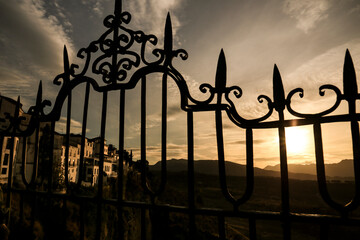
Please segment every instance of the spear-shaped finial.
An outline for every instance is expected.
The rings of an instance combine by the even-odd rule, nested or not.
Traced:
[[[223,92],[226,86],[226,62],[225,55],[223,49],[221,49],[218,60],[217,68],[215,80],[215,88],[217,92]]]
[[[170,14],[169,12],[167,15],[165,27],[164,42],[164,48],[165,52],[170,53],[172,51],[173,43],[172,26]]]
[[[284,90],[282,81],[280,73],[276,64],[274,64],[273,77],[273,91],[274,107],[278,112],[283,111],[285,108],[286,103]]]
[[[68,52],[65,44],[64,46],[63,53],[63,57],[64,71],[66,74],[69,70],[69,63]]]
[[[357,98],[358,92],[357,84],[356,79],[356,75],[353,63],[352,58],[348,49],[346,51],[344,64],[343,73],[343,82],[344,94],[344,98],[349,101],[349,100],[353,100],[353,101]]]
[[[36,102],[36,106],[41,106],[42,100],[42,82],[40,79],[37,95]]]

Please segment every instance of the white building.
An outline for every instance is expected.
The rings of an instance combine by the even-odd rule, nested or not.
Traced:
[[[8,183],[9,166],[11,161],[13,162],[13,168],[14,170],[15,161],[19,140],[16,136],[12,150],[11,148],[12,141],[10,137],[0,137],[0,183]],[[4,131],[9,127],[10,123],[8,119],[6,119],[6,113],[13,117],[15,114],[16,106],[18,102],[8,97],[0,96],[0,131]],[[21,108],[22,105],[20,103],[19,115],[23,115],[23,111]],[[11,151],[13,151],[13,159],[10,159],[11,155]]]

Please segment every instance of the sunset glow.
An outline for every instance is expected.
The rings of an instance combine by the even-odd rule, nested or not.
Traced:
[[[308,141],[309,135],[308,137],[308,132],[302,128],[296,127],[289,127],[291,128],[286,128],[286,142],[287,152],[289,155],[294,154],[305,154],[307,151]]]
[[[296,94],[293,99],[294,108],[310,114],[321,111],[334,104],[334,93],[328,90],[324,96],[319,96],[318,89],[321,85],[331,84],[342,90],[342,75],[345,52],[349,48],[357,74],[360,66],[360,32],[356,23],[360,21],[360,7],[358,1],[308,1],[286,0],[254,1],[234,0],[218,1],[160,0],[144,1],[123,1],[123,9],[130,12],[132,16],[129,28],[158,36],[157,48],[162,45],[166,14],[170,12],[173,29],[174,49],[183,48],[190,54],[187,60],[174,59],[173,65],[184,77],[192,97],[198,100],[205,100],[209,93],[200,92],[199,87],[202,83],[214,84],[217,60],[222,48],[226,56],[227,74],[226,87],[239,86],[244,94],[238,99],[230,94],[239,115],[247,119],[258,119],[267,111],[266,104],[257,102],[258,95],[265,95],[272,99],[272,74],[274,64],[278,65],[286,96],[293,88],[304,87],[304,98],[300,99]],[[20,95],[25,112],[35,101],[37,88],[40,78],[43,83],[43,99],[49,99],[53,105],[60,87],[51,83],[55,76],[63,71],[62,52],[66,44],[71,63],[83,64],[82,60],[76,57],[77,51],[99,37],[106,29],[103,24],[103,19],[113,12],[114,1],[77,1],[0,1],[2,16],[0,23],[0,94],[15,99]],[[169,77],[167,158],[187,158],[186,113],[180,109],[179,90],[174,80]],[[159,160],[161,151],[160,137],[161,127],[160,97],[161,78],[156,79],[148,78],[148,87],[147,158],[152,165]],[[140,97],[140,86],[126,91],[125,148],[132,151],[136,160],[140,158]],[[196,113],[194,139],[196,147],[194,159],[216,159],[217,151],[215,146],[213,115]],[[292,160],[302,162],[314,161],[313,137],[311,131],[305,128],[286,127],[287,153]],[[256,150],[256,166],[264,166],[278,163],[278,135],[276,131],[257,131],[254,143]],[[329,130],[336,138],[324,138],[325,157],[327,161],[337,162],[352,155],[348,142],[344,140],[343,127],[330,125]],[[230,147],[226,153],[228,161],[245,162],[244,130],[229,122],[225,127],[228,131],[224,140]],[[118,145],[119,132],[117,128],[119,93],[109,94],[107,125],[105,137],[109,143]],[[91,138],[99,136],[100,130],[101,95],[91,92],[86,135]],[[82,86],[73,91],[72,133],[80,133],[84,94]],[[64,131],[65,109],[56,130]],[[153,45],[149,44],[146,54],[151,55]],[[292,119],[285,108],[285,120]],[[53,107],[46,107],[48,113]]]

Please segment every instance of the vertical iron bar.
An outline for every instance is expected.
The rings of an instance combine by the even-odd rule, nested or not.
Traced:
[[[7,224],[9,227],[10,221],[11,206],[12,190],[12,184],[13,176],[12,178],[13,167],[13,163],[15,159],[14,153],[15,149],[15,145],[16,141],[15,137],[16,131],[16,127],[18,127],[14,124],[12,133],[11,138],[8,138],[7,141],[11,141],[10,144],[10,158],[8,168],[8,186],[7,193],[6,206],[8,209],[8,213]],[[20,111],[20,97],[18,97],[18,98],[15,109],[14,118],[16,120],[18,120]]]
[[[146,126],[146,77],[142,77],[141,80],[141,121],[141,141],[140,145],[141,151],[141,168],[142,170],[141,175],[141,179],[142,185],[145,191],[149,190],[148,189],[147,187],[146,174]]]
[[[195,239],[196,230],[195,219],[194,208],[195,210],[195,196],[194,183],[195,185],[194,176],[194,133],[193,126],[194,128],[193,117],[193,112],[188,110],[187,115],[187,124],[188,158],[188,194],[189,216],[189,233],[190,239]]]
[[[22,161],[21,174],[22,180],[24,184],[26,187],[27,189],[29,186],[29,184],[26,179],[26,163],[27,147],[27,137],[25,137],[27,136],[23,137],[22,155],[21,159],[22,157]]]
[[[218,225],[219,239],[222,240],[226,240],[226,234],[225,223],[225,219],[223,215],[219,215],[218,218]]]
[[[256,221],[255,217],[250,217],[249,220],[249,234],[250,240],[256,240]]]
[[[102,208],[103,188],[103,184],[104,152],[104,145],[105,137],[106,123],[107,101],[107,91],[103,91],[103,101],[102,108],[101,123],[100,144],[99,167],[98,184],[97,205],[97,209],[96,230],[96,240],[100,240],[101,236],[102,214]]]
[[[119,239],[122,240],[124,239],[124,232],[123,211],[123,194],[124,190],[123,186],[124,158],[124,136],[125,114],[125,90],[121,88],[120,93],[120,102],[119,107],[120,105],[119,114],[119,149],[118,180],[117,178],[118,184],[118,208],[119,234]]]
[[[2,158],[3,152],[3,148],[5,140],[5,136],[1,136],[0,139],[0,160]],[[0,112],[1,110],[1,98],[0,100]]]
[[[9,139],[6,141],[11,141],[10,148],[10,157],[8,171],[8,186],[7,193],[6,206],[8,210],[7,226],[8,224],[9,226],[10,222],[11,207],[12,191],[12,174],[13,166],[14,156],[15,138],[15,127],[11,138],[7,138]]]
[[[31,230],[32,231],[34,230],[35,216],[37,212],[37,192],[35,192],[31,195],[33,195],[33,204],[31,210],[31,220],[30,224]]]
[[[328,238],[329,225],[325,223],[321,223],[323,224],[320,224],[320,240],[327,240]]]
[[[287,214],[289,213],[289,192],[288,173],[287,160],[286,145],[285,132],[285,128],[283,124],[284,117],[282,112],[279,113],[280,122],[280,126],[278,130],[279,137],[280,143],[280,160],[281,174],[281,178],[282,198],[281,196],[282,202],[282,213]]]
[[[355,99],[352,101],[348,101],[349,105],[349,113],[352,119],[351,120],[351,137],[352,141],[353,161],[354,170],[355,186],[355,195],[353,199],[350,204],[346,205],[350,209],[354,209],[358,207],[360,203],[360,143],[359,126],[358,121],[356,115],[356,101]]]
[[[35,134],[34,151],[33,168],[32,176],[30,184],[35,188],[35,181],[37,177],[38,168],[38,164],[39,144],[39,131],[40,125],[39,123],[35,123],[37,124]]]
[[[70,136],[71,118],[71,107],[72,97],[71,90],[68,95],[67,103],[67,118],[66,127],[65,146],[65,162],[64,160],[65,168],[65,184],[67,188],[67,193],[69,190],[69,181],[68,177],[69,169],[69,156],[70,140]]]
[[[79,176],[77,185],[78,185],[79,188],[84,177],[84,171],[85,166],[84,165],[85,145],[86,134],[87,120],[88,108],[90,89],[90,84],[91,83],[87,82],[86,86],[84,103],[83,116],[82,128],[81,141],[80,161],[79,172]]]
[[[319,190],[320,193],[323,197],[326,202],[329,197],[327,193],[327,189],[325,171],[324,160],[323,155],[322,136],[321,127],[320,123],[317,123],[313,125],[314,137],[315,151],[316,159],[317,175]]]
[[[62,221],[61,223],[64,234],[65,233],[67,228],[67,211],[68,213],[67,204],[67,200],[65,199],[63,199],[62,213],[63,213],[62,217]]]
[[[281,204],[282,204],[281,208],[281,212],[283,216],[283,220],[282,224],[283,228],[283,233],[284,239],[291,239],[290,224],[288,220],[289,210],[289,188],[288,171],[287,160],[286,145],[285,132],[285,128],[283,124],[284,118],[283,112],[281,110],[279,113],[279,121],[280,125],[278,130],[280,147],[280,152],[281,186]]]
[[[158,192],[162,192],[165,188],[167,175],[166,163],[167,151],[166,147],[167,141],[167,74],[163,74],[162,83],[162,106],[161,135],[161,184]]]
[[[222,114],[221,109],[216,109],[215,111],[216,131],[217,148],[218,154],[218,162],[219,172],[220,184],[221,190],[225,198],[231,202],[232,203],[234,203],[233,199],[229,193],[227,186],[226,175],[225,159],[224,146],[223,133]],[[217,104],[221,104],[221,97],[220,99],[220,103]]]
[[[24,193],[20,193],[20,212],[19,210],[20,223],[23,224],[24,222]]]
[[[354,209],[358,207],[360,203],[360,150],[359,148],[360,144],[360,140],[358,120],[356,116],[356,102],[359,98],[356,76],[356,72],[354,66],[349,50],[347,49],[346,51],[343,70],[343,87],[344,93],[343,98],[348,102],[348,106],[349,114],[351,118],[351,135],[352,139],[353,161],[354,170],[355,186],[356,190],[355,195],[351,202],[345,206],[350,210]]]
[[[119,16],[121,14],[122,10],[122,0],[115,0],[115,8],[114,12],[115,16]]]
[[[254,163],[253,144],[253,131],[251,128],[247,128],[246,131],[246,186],[245,193],[243,197],[243,201],[241,202],[246,202],[251,196],[253,192],[254,188]]]
[[[50,193],[52,192],[53,176],[53,168],[54,160],[53,162],[54,154],[54,139],[55,125],[55,121],[53,121],[51,122],[50,137],[50,145],[51,153],[49,157],[49,171],[48,188],[48,192]]]
[[[289,215],[289,188],[288,171],[287,160],[286,143],[284,121],[284,110],[286,106],[286,102],[284,89],[280,73],[277,66],[274,64],[273,77],[273,96],[274,100],[273,105],[275,109],[278,113],[279,117],[278,124],[279,122],[278,130],[279,140],[280,162],[281,186],[281,211],[282,217],[283,235],[284,239],[291,239],[290,222],[288,217]]]
[[[116,84],[118,76],[117,77],[118,71],[118,61],[117,57],[118,53],[118,48],[117,44],[119,44],[118,36],[119,32],[119,30],[118,26],[120,26],[121,20],[120,22],[121,8],[121,1],[116,0],[115,2],[115,6],[114,13],[115,17],[114,21],[115,25],[113,28],[113,39],[111,48],[112,56],[111,73],[110,71],[111,77],[110,75],[112,84]]]
[[[146,210],[145,208],[141,208],[141,240],[146,240],[146,234],[147,236],[146,231]]]
[[[84,240],[85,238],[85,232],[84,234],[85,230],[84,217],[84,202],[82,199],[80,202],[80,240]]]

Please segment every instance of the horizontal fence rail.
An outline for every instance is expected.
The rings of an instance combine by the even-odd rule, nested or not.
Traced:
[[[36,220],[40,205],[47,201],[60,202],[61,207],[59,228],[67,229],[67,217],[71,214],[69,206],[75,204],[78,208],[79,239],[86,239],[86,211],[93,206],[95,210],[93,236],[96,240],[104,238],[104,217],[112,213],[104,210],[108,205],[116,208],[114,228],[119,239],[127,239],[129,221],[138,221],[140,226],[139,239],[169,239],[169,227],[167,223],[170,215],[174,213],[186,216],[185,227],[189,239],[199,239],[197,221],[201,217],[215,217],[217,222],[216,226],[218,239],[228,239],[226,227],[228,218],[246,219],[248,226],[249,239],[256,239],[259,232],[257,227],[259,221],[268,220],[281,223],[283,239],[291,239],[293,223],[316,223],[320,228],[321,239],[327,239],[330,225],[359,226],[360,218],[352,217],[351,213],[359,208],[360,200],[360,140],[358,123],[360,116],[356,109],[356,101],[360,99],[357,86],[355,71],[350,52],[346,50],[343,74],[343,91],[330,84],[323,85],[319,89],[320,96],[324,96],[326,92],[333,92],[336,97],[335,103],[328,109],[318,113],[302,113],[293,109],[292,100],[295,95],[304,97],[304,90],[298,87],[286,94],[278,67],[274,65],[273,76],[273,97],[259,95],[258,102],[267,105],[267,113],[254,119],[247,119],[238,112],[231,97],[240,98],[243,90],[237,86],[226,87],[226,61],[224,51],[220,52],[215,79],[215,85],[201,84],[200,91],[208,96],[206,100],[197,100],[191,96],[187,83],[181,73],[172,65],[175,58],[187,59],[187,52],[182,49],[174,50],[170,14],[166,19],[163,48],[157,48],[158,37],[126,28],[132,19],[130,13],[123,11],[121,1],[116,0],[114,14],[105,18],[104,25],[107,29],[99,39],[90,43],[88,47],[80,49],[77,55],[83,62],[83,67],[70,63],[65,45],[63,55],[64,72],[55,77],[54,84],[59,85],[60,89],[54,104],[42,99],[42,83],[40,82],[35,106],[31,107],[27,113],[22,113],[20,99],[16,102],[14,112],[6,113],[2,123],[7,124],[7,128],[1,131],[2,140],[7,139],[10,143],[10,158],[7,185],[5,189],[6,223],[12,231],[16,231],[11,222],[14,206],[14,197],[19,195],[19,219],[24,222],[28,213],[31,227],[36,228]],[[291,211],[290,202],[288,162],[285,129],[293,126],[312,126],[315,148],[317,182],[320,195],[326,205],[338,212],[338,215],[295,213]],[[217,157],[220,185],[222,196],[232,207],[232,209],[200,208],[196,206],[194,159],[194,114],[204,111],[213,112],[215,117]],[[187,134],[187,179],[180,179],[187,182],[187,205],[163,204],[157,200],[166,190],[168,183],[167,158],[169,150],[167,146],[168,96],[168,79],[174,80],[180,94],[180,107],[187,115],[185,130]],[[256,129],[276,129],[279,148],[281,203],[280,211],[245,210],[241,207],[247,203],[254,193],[254,143],[253,134]],[[334,200],[329,193],[325,171],[322,128],[324,123],[346,122],[350,124],[354,168],[355,192],[352,200],[344,204],[340,204]],[[125,198],[125,186],[125,124],[127,92],[133,89],[140,84],[140,142],[141,155],[139,171],[139,178],[145,201],[133,201]],[[148,76],[153,73],[161,73],[161,168],[158,187],[154,188],[150,183],[147,168],[147,144],[146,139],[147,105],[146,107]],[[238,127],[246,131],[246,185],[242,196],[236,197],[230,193],[226,175],[223,124],[224,113]],[[102,94],[99,146],[98,167],[98,180],[94,194],[84,194],[82,186],[86,179],[86,150],[89,143],[85,136],[88,123],[89,99],[92,92]],[[111,92],[119,92],[118,148],[119,156],[117,164],[116,196],[105,197],[104,171],[105,163],[104,157],[108,110],[108,97]],[[71,122],[73,89],[85,84],[81,134],[79,142],[79,150],[78,178],[75,185],[71,183]],[[66,106],[66,130],[62,136],[64,140],[64,148],[56,148],[59,134],[54,131],[61,115]],[[64,170],[63,179],[58,177],[59,173],[54,170],[59,162],[55,157],[55,151],[64,151]],[[19,174],[23,187],[14,186],[14,165],[15,153],[20,160]],[[349,113],[337,115],[333,114],[343,102],[347,103]],[[129,208],[139,212],[136,219],[130,220],[125,217]],[[152,53],[152,61],[148,60],[146,50],[148,45],[155,47]],[[61,181],[65,191],[56,190]],[[25,211],[26,204],[30,204],[30,214]],[[44,108],[52,106],[52,111],[45,113]],[[134,51],[134,46],[138,46],[139,53]],[[285,117],[286,110],[289,114],[290,118]],[[270,118],[276,114],[277,120]],[[58,236],[64,240],[67,236]]]

